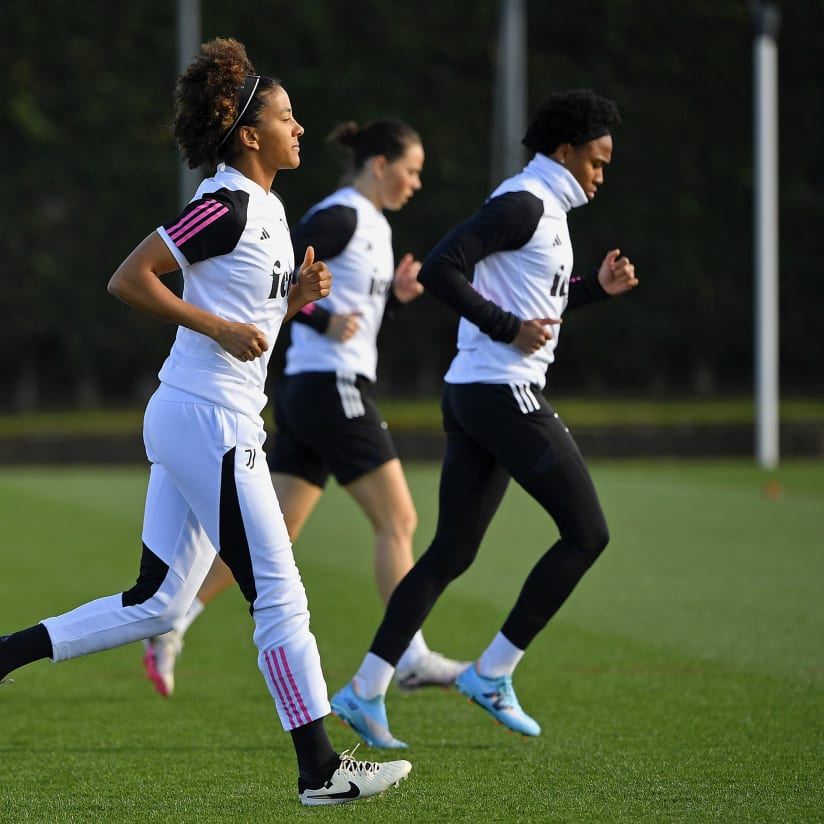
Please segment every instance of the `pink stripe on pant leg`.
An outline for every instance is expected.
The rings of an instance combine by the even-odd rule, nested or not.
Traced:
[[[276,674],[273,667],[273,662],[270,658],[271,652],[267,650],[264,654],[271,680],[276,691],[279,699],[288,717],[288,722],[292,730],[298,726],[289,705],[282,691],[278,676]]]
[[[280,647],[277,651],[279,655],[283,670],[282,676],[289,686],[299,706],[299,710],[298,714],[303,716],[303,723],[309,723],[312,719],[304,703],[299,689],[289,666],[284,647]],[[278,668],[279,674],[281,671],[276,657],[275,663]]]

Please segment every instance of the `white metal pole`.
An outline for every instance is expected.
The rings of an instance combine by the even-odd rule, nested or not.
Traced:
[[[527,38],[526,33],[526,0],[500,0],[497,63],[495,88],[492,154],[490,167],[493,186],[498,184],[502,179],[520,171],[525,162],[525,153],[521,143],[526,127],[526,73]]]
[[[779,307],[778,284],[778,115],[777,52],[776,37],[781,16],[772,3],[760,3],[753,6],[753,19],[755,27],[754,54],[754,92],[755,199],[754,246],[756,301],[755,331],[756,371],[756,459],[763,468],[774,469],[779,462],[779,376],[778,357]]]
[[[201,42],[201,17],[200,0],[177,0],[177,46],[178,72],[181,72],[198,52]],[[190,169],[184,160],[180,165],[179,180],[179,203],[181,207],[188,203],[194,194],[202,178],[202,174],[199,169]]]

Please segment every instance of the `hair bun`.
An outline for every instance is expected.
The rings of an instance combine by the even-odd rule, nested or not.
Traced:
[[[327,142],[336,142],[344,146],[350,147],[355,145],[361,130],[357,122],[353,120],[349,120],[341,123],[334,127],[327,137]]]

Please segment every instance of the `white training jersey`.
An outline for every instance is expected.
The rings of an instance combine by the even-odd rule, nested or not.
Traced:
[[[178,218],[163,225],[157,230],[181,267],[184,282],[183,299],[227,320],[254,324],[266,337],[269,347],[262,357],[245,363],[232,356],[210,338],[180,326],[170,353],[158,374],[163,385],[259,419],[267,400],[264,390],[268,362],[286,311],[294,264],[293,250],[283,204],[275,193],[265,190],[233,168],[221,164],[215,176],[202,182],[195,196]]]
[[[303,323],[292,323],[291,328],[291,343],[286,354],[285,374],[290,375],[306,372],[329,372],[359,374],[374,382],[377,368],[377,338],[389,294],[392,288],[395,267],[391,228],[383,213],[369,200],[350,186],[335,192],[310,209],[295,229],[294,242],[299,249],[312,244],[316,249],[316,260],[324,260],[332,274],[331,294],[306,308],[307,313],[317,306],[334,314],[360,312],[357,332],[345,342],[338,341]],[[334,256],[325,256],[325,248],[334,250]]]
[[[512,344],[523,321],[546,318],[560,319],[565,310],[608,297],[598,283],[597,271],[582,278],[572,276],[572,248],[567,227],[567,211],[588,202],[585,192],[567,169],[539,153],[520,173],[504,181],[474,215],[454,229],[426,256],[417,279],[426,289],[462,315],[458,330],[458,352],[443,379],[450,383],[534,384],[544,388],[547,368],[553,361],[561,327],[552,325],[553,338],[532,355],[526,355]]]
[[[573,265],[573,252],[567,225],[567,212],[573,208],[587,203],[586,194],[568,170],[547,157],[538,153],[522,172],[503,182],[490,196],[490,201],[510,193],[527,193],[541,203],[534,213],[535,220],[524,223],[517,209],[511,210],[511,220],[522,223],[523,244],[516,248],[506,245],[498,251],[493,251],[476,262],[472,281],[474,288],[480,295],[522,320],[541,318],[560,319],[567,305]],[[551,327],[553,336],[540,350],[528,356],[509,343],[494,340],[463,316],[459,322],[458,351],[445,376],[445,381],[451,383],[526,383],[544,387],[548,366],[552,363],[561,328],[559,324]],[[502,238],[508,234],[500,214],[498,222]],[[517,199],[509,198],[510,203],[517,204]]]

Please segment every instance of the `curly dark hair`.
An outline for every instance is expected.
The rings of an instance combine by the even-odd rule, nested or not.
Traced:
[[[339,123],[325,139],[329,142],[337,143],[350,151],[350,171],[357,172],[370,157],[382,155],[391,163],[404,155],[409,146],[422,143],[418,133],[403,121],[391,119],[373,120],[360,127],[354,120]]]
[[[215,167],[219,161],[232,157],[235,153],[234,142],[230,140],[220,144],[238,118],[238,95],[247,77],[256,73],[243,44],[232,38],[216,38],[201,45],[199,53],[177,79],[174,94],[175,113],[173,135],[188,166],[193,169],[202,166]],[[242,118],[242,125],[255,124],[264,101],[260,93],[280,85],[278,81],[262,77],[255,94]]]
[[[522,142],[528,149],[547,155],[552,154],[560,145],[567,143],[576,146],[610,133],[611,127],[621,122],[616,104],[588,89],[575,89],[552,94],[541,106],[531,119]]]

